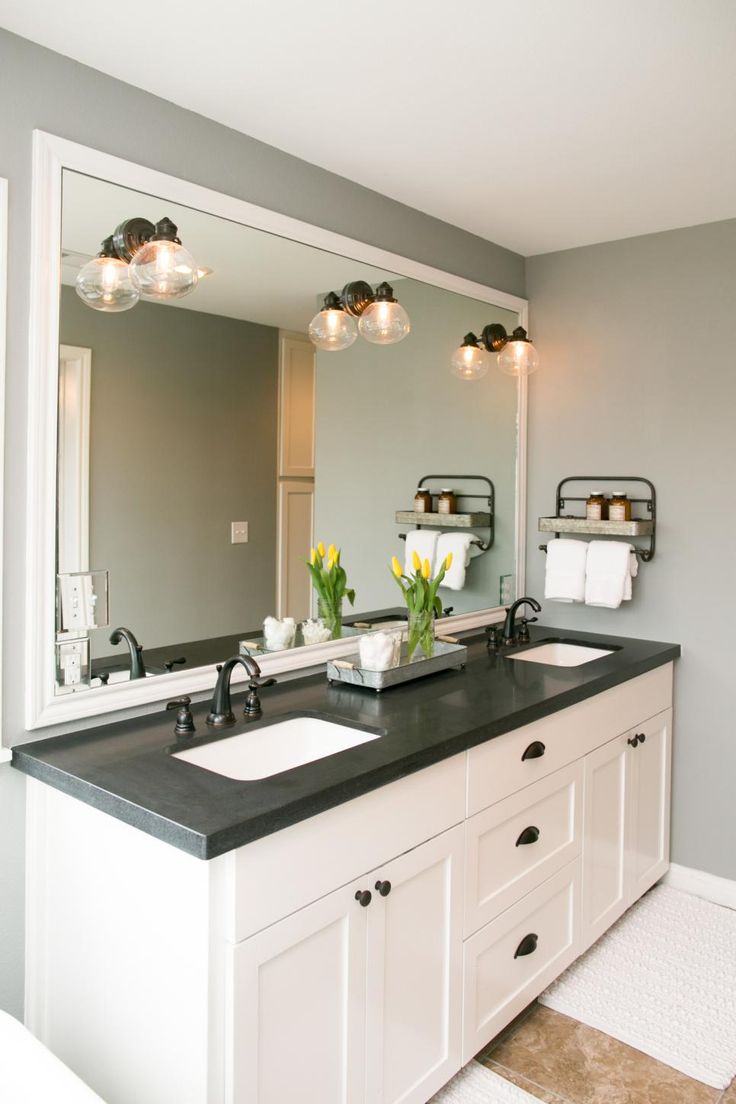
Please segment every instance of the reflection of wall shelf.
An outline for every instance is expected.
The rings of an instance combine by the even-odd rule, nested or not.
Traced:
[[[482,553],[488,551],[494,542],[494,512],[495,490],[493,482],[488,477],[476,475],[423,475],[416,486],[420,488],[424,487],[433,494],[438,494],[441,487],[473,481],[483,483],[487,488],[483,493],[460,491],[455,492],[458,499],[481,499],[488,505],[488,511],[478,512],[459,512],[450,514],[435,512],[420,512],[412,510],[397,511],[395,516],[396,524],[409,524],[419,528],[425,526],[443,528],[457,528],[461,529],[484,528],[489,530],[488,541],[477,539],[471,542]],[[402,533],[399,538],[406,541],[406,534]],[[437,484],[436,489],[432,490],[431,483]]]
[[[589,477],[566,477],[558,484],[556,494],[556,516],[539,518],[539,531],[555,533],[559,537],[561,533],[608,537],[649,537],[649,548],[634,547],[633,551],[644,562],[649,562],[654,557],[656,534],[656,489],[651,481],[642,477],[625,477],[593,476]],[[583,517],[562,514],[568,503],[577,502],[583,510],[587,496],[574,496],[564,492],[565,486],[571,483],[585,483],[589,487],[604,483],[617,485],[622,489],[632,483],[644,485],[647,489],[647,497],[629,497],[632,505],[643,506],[649,516],[645,518],[633,518],[628,521],[593,521]],[[540,550],[547,552],[547,545],[541,544]]]
[[[459,513],[452,514],[431,512],[422,512],[410,510],[396,511],[395,519],[398,524],[407,524],[457,528],[490,527],[491,521],[491,515],[487,512]]]
[[[650,520],[638,519],[633,519],[629,521],[596,521],[578,517],[566,517],[544,517],[539,519],[539,530],[544,532],[569,533],[631,537],[652,535],[654,529],[654,522]]]

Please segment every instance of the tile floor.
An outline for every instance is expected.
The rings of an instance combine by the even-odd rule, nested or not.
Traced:
[[[483,1051],[477,1057],[484,1065],[546,1104],[736,1104],[736,1081],[724,1092],[696,1081],[599,1031],[566,1016],[535,1003],[523,1013]]]

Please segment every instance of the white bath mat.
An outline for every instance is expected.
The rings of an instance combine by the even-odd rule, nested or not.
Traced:
[[[736,912],[671,888],[658,886],[644,897],[538,999],[548,1007],[602,1031],[685,1074],[715,1088],[726,1088],[736,1075]]]
[[[494,1073],[476,1061],[472,1061],[463,1069],[437,1094],[431,1099],[430,1104],[539,1104],[539,1100]]]

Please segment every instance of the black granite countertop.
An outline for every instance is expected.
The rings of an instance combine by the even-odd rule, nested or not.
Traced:
[[[567,631],[535,626],[532,643],[551,637],[615,648],[612,654],[577,667],[566,668],[512,661],[502,652],[489,654],[482,634],[468,638],[467,668],[442,672],[377,694],[343,684],[329,685],[323,673],[291,681],[262,692],[263,717],[214,734],[205,724],[208,702],[193,707],[197,733],[190,739],[173,737],[173,713],[162,713],[30,743],[13,749],[14,767],[201,859],[211,858],[316,814],[502,734],[574,704],[679,657],[680,645]],[[238,782],[172,757],[171,752],[198,742],[225,738],[285,715],[306,712],[380,731],[383,737],[260,781]],[[234,709],[242,716],[242,694],[233,694]]]

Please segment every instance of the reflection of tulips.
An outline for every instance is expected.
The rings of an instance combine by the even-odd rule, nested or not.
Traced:
[[[392,572],[401,591],[407,606],[409,617],[408,652],[410,660],[419,644],[426,656],[432,655],[434,644],[434,618],[442,612],[441,599],[437,596],[437,591],[452,563],[452,552],[447,555],[435,577],[431,579],[431,564],[427,558],[423,563],[415,550],[412,555],[413,574],[409,575],[404,574],[400,563],[396,557],[392,557],[391,566]]]
[[[307,566],[311,576],[313,585],[318,597],[319,615],[329,628],[333,639],[340,638],[342,631],[342,604],[345,597],[354,605],[355,591],[347,586],[347,575],[340,563],[341,552],[331,543],[326,551],[323,543],[319,542],[316,548],[312,548]],[[327,564],[323,563],[327,555]]]

